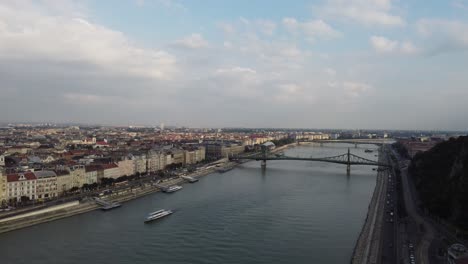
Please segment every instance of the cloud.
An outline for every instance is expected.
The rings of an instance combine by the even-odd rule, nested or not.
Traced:
[[[259,19],[261,20],[256,20],[255,23],[256,26],[260,32],[266,35],[271,36],[274,34],[276,28],[276,24],[273,22],[269,20]]]
[[[454,20],[440,19],[420,19],[416,24],[416,28],[419,35],[425,39],[427,44],[426,53],[430,55],[434,55],[442,53],[459,51],[468,49],[468,23]]]
[[[225,34],[230,35],[234,34],[236,31],[235,27],[232,24],[228,23],[219,23],[218,26]]]
[[[150,5],[152,5],[165,8],[166,9],[178,10],[183,11],[187,11],[187,9],[183,4],[178,1],[174,0],[135,0],[136,5],[140,7],[144,7]]]
[[[37,60],[74,63],[86,63],[110,72],[114,72],[148,77],[160,79],[170,79],[176,69],[176,57],[162,50],[140,48],[127,38],[123,33],[92,23],[84,18],[78,17],[53,16],[42,13],[34,5],[20,11],[9,5],[2,5],[0,9],[0,58],[11,60]]]
[[[216,73],[219,74],[256,74],[256,72],[254,69],[241,67],[233,67],[231,68],[221,68],[216,70]]]
[[[370,39],[370,41],[374,49],[378,52],[383,52],[381,53],[388,52],[394,52],[398,47],[398,43],[397,41],[393,41],[381,36],[372,36]]]
[[[191,25],[195,28],[204,27],[210,34],[210,41],[205,40],[203,31],[166,40],[164,34],[150,40],[143,46],[123,32],[98,23],[99,11],[88,12],[86,7],[75,7],[75,1],[19,1],[0,1],[0,120],[24,121],[78,122],[123,125],[138,124],[149,125],[163,121],[170,124],[203,127],[242,126],[259,127],[378,127],[413,128],[415,119],[420,127],[437,126],[437,120],[452,117],[454,127],[467,126],[463,119],[453,117],[453,111],[468,110],[464,98],[467,79],[463,66],[465,52],[453,60],[411,60],[412,65],[402,72],[400,62],[389,65],[387,60],[361,52],[352,37],[340,39],[340,45],[307,45],[304,41],[336,38],[345,34],[335,28],[336,21],[320,15],[317,19],[299,19],[291,17],[271,21],[274,27],[255,18],[242,18],[223,24],[215,24],[223,38],[215,37],[207,24]],[[408,40],[376,35],[376,46],[385,54],[413,54],[429,43],[439,44],[456,43],[458,49],[466,47],[464,36],[467,31],[464,22],[424,20],[419,22],[417,45]],[[396,16],[397,10],[389,0],[373,3],[390,15]],[[393,117],[417,112],[417,118],[405,120]],[[157,32],[173,24],[169,21],[154,25]],[[366,33],[352,27],[353,36],[361,36]],[[422,102],[413,102],[421,94],[428,94]],[[444,108],[447,101],[453,102],[451,112]],[[384,110],[398,104],[390,116]],[[440,87],[452,96],[441,97]],[[397,96],[402,90],[409,95],[404,98]],[[345,22],[361,22],[345,16]],[[125,28],[136,35],[145,31],[132,32],[130,27]],[[321,113],[317,115],[304,115],[304,113]],[[142,5],[152,4],[147,0]]]
[[[331,68],[326,68],[324,71],[326,74],[332,77],[336,76],[337,73],[335,69]]]
[[[210,44],[205,40],[201,34],[196,33],[192,33],[192,34],[182,39],[175,42],[175,46],[184,48],[193,49],[207,48]]]
[[[366,26],[373,26],[400,27],[406,24],[405,20],[401,16],[391,13],[394,9],[392,2],[392,0],[326,0],[324,5],[315,7],[315,10],[319,15],[333,19],[340,19],[342,18],[353,21]]]
[[[370,42],[375,51],[379,53],[395,53],[410,54],[414,54],[418,52],[418,50],[414,45],[414,44],[408,41],[401,42],[393,40],[391,40],[382,36],[373,36],[371,37],[370,38]]]
[[[307,21],[302,24],[302,28],[304,32],[308,37],[313,39],[317,37],[332,38],[338,37],[342,34],[331,27],[331,26],[326,23],[322,20],[310,20],[312,21]]]
[[[343,82],[342,85],[344,92],[349,96],[354,97],[358,97],[368,92],[373,89],[373,87],[367,83],[356,82],[352,82],[346,81],[347,82]]]
[[[299,29],[300,25],[298,21],[294,18],[286,17],[287,18],[283,18],[282,22],[284,26],[287,30],[291,32],[295,32]]]
[[[437,19],[421,19],[416,24],[418,33],[425,37],[430,37],[436,35],[440,37],[448,38],[449,41],[455,42],[459,44],[468,46],[468,24],[460,21],[449,20]]]
[[[468,9],[468,3],[467,1],[459,0],[453,0],[451,3],[451,5],[455,8],[460,9],[464,11],[467,11]]]
[[[294,18],[286,17],[288,18],[283,18],[282,23],[286,30],[292,34],[296,34],[300,32],[304,35],[307,40],[312,41],[318,38],[324,38],[326,39],[339,37],[343,34],[336,30],[324,21],[322,20],[309,20],[304,22],[300,22]]]

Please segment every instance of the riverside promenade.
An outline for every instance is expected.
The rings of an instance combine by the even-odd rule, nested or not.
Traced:
[[[26,213],[0,219],[0,233],[3,233],[26,227],[56,220],[92,211],[101,208],[91,197],[86,197],[80,201],[73,201],[59,206],[43,207],[37,210],[29,211]],[[156,182],[145,182],[140,186],[127,188],[115,191],[111,194],[101,197],[107,201],[121,203],[142,197],[162,190],[156,186]],[[157,185],[167,187],[173,185],[187,183],[182,177],[175,177],[160,181]],[[197,178],[216,172],[216,169],[205,169],[207,170],[198,171],[191,174],[189,176]],[[225,166],[236,166],[232,163],[226,163]]]
[[[385,197],[388,181],[388,170],[377,171],[376,186],[370,203],[367,216],[359,237],[357,241],[351,261],[352,264],[369,264],[380,263],[380,257],[382,245],[382,230],[384,222],[385,207]],[[384,160],[384,151],[380,150],[379,155],[379,161]]]

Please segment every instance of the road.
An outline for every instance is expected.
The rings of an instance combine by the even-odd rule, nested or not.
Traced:
[[[430,253],[429,249],[431,244],[435,237],[435,231],[431,224],[423,217],[419,213],[415,201],[409,180],[407,162],[400,163],[401,159],[397,153],[392,149],[393,153],[398,160],[398,165],[401,171],[402,189],[405,206],[410,221],[413,221],[418,229],[417,233],[422,235],[419,240],[416,246],[415,255],[415,263],[427,264],[431,263]],[[409,260],[409,256],[405,259]]]
[[[384,208],[382,226],[382,238],[381,259],[381,263],[387,263],[389,264],[398,263],[397,238],[397,230],[396,226],[398,225],[398,216],[397,208],[398,198],[396,186],[396,178],[394,172],[389,169],[384,171],[381,175],[386,178],[386,189],[384,195],[385,198],[383,202],[384,204]],[[384,151],[388,148],[384,145],[382,153],[382,159],[384,159],[379,162],[383,162],[386,158],[387,165],[390,161],[387,151]]]

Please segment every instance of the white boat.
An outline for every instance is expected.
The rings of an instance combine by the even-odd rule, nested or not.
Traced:
[[[166,210],[162,209],[151,213],[146,217],[144,222],[146,223],[149,222],[165,217],[173,213],[171,210]]]
[[[178,185],[174,185],[172,186],[171,186],[165,189],[164,192],[169,193],[175,192],[183,188],[183,187]]]

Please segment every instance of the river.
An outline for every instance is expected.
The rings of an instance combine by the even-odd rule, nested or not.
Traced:
[[[251,161],[223,174],[215,173],[202,178],[198,183],[184,185],[184,190],[171,194],[157,193],[126,203],[120,208],[107,212],[95,211],[72,217],[38,225],[0,235],[0,263],[113,263],[217,263],[349,263],[355,243],[362,227],[375,184],[376,172],[369,166],[351,166],[351,176],[346,176],[346,167],[340,164],[298,161],[268,161],[266,171],[261,171],[259,162]],[[322,146],[301,146],[285,150],[285,154],[291,156],[318,157],[344,154],[349,146],[353,154],[376,160],[375,152],[365,153],[364,148],[376,149],[376,146],[355,147],[347,144],[326,144]],[[144,224],[143,219],[146,214],[161,208],[177,210],[174,214],[157,222]]]

